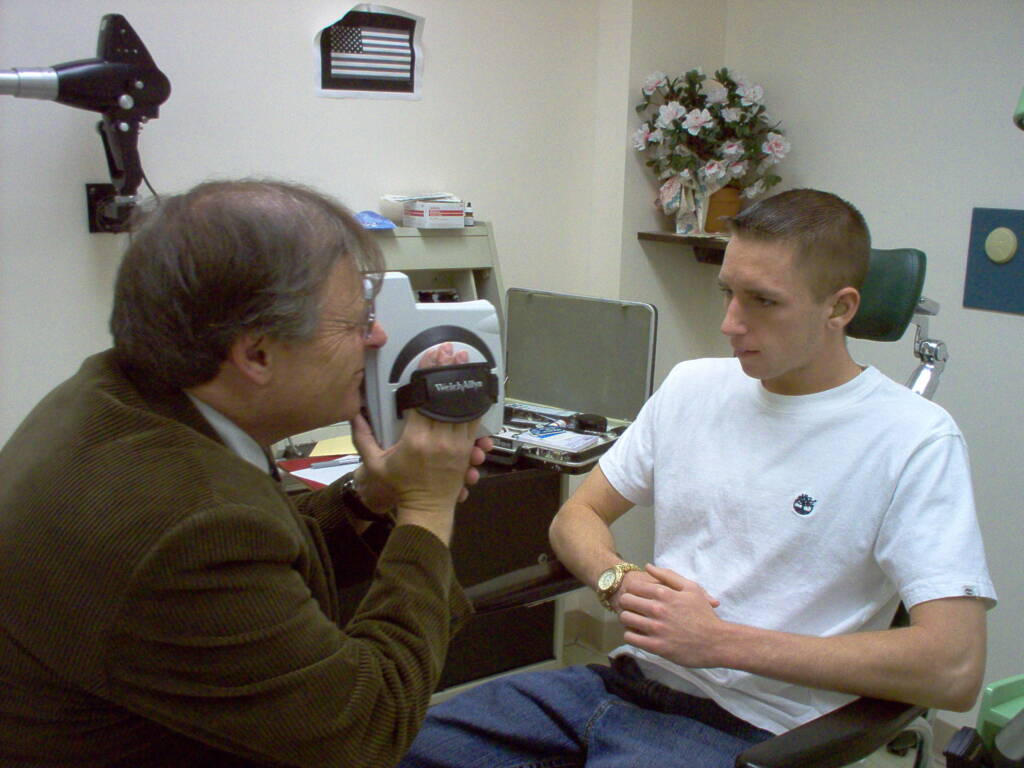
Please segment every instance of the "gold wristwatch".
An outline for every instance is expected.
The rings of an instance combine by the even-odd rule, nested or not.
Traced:
[[[617,592],[621,585],[625,574],[630,571],[639,571],[643,570],[640,566],[626,562],[621,562],[607,569],[600,574],[597,580],[597,596],[600,603],[608,610],[614,610],[609,599]]]

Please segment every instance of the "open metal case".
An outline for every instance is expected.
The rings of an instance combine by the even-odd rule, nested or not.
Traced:
[[[567,474],[587,473],[633,420],[652,391],[657,322],[656,310],[651,304],[514,288],[506,296],[506,374],[503,428],[492,437],[495,446],[488,459],[496,464],[541,466]]]

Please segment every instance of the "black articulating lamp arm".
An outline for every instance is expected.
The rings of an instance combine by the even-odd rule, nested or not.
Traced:
[[[141,125],[159,115],[159,106],[169,97],[171,88],[168,78],[160,71],[140,38],[124,17],[117,14],[107,14],[101,21],[96,58],[71,61],[48,68],[0,70],[0,92],[20,97],[53,100],[66,105],[101,113],[102,119],[98,126],[105,150],[114,194],[97,202],[97,231],[123,231],[135,200],[135,195],[144,177],[138,150],[138,138]]]

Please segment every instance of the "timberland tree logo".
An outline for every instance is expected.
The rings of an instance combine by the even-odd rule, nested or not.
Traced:
[[[805,516],[811,514],[817,502],[818,501],[807,494],[801,494],[793,501],[793,509],[798,515]]]

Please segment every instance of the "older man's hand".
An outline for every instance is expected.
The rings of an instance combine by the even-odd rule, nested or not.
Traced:
[[[476,468],[485,461],[485,454],[494,447],[489,437],[475,438],[480,422],[447,423],[436,421],[410,410],[406,416],[406,424],[399,442],[387,449],[380,449],[364,416],[359,415],[352,420],[353,441],[364,462],[356,474],[360,496],[368,507],[383,514],[391,508],[437,515],[444,510],[450,513],[456,502],[466,500],[470,487],[479,481],[479,472]],[[454,351],[452,344],[446,343],[430,349],[421,359],[420,368],[468,362],[466,351]],[[447,527],[450,536],[450,520]]]

